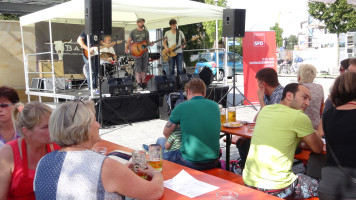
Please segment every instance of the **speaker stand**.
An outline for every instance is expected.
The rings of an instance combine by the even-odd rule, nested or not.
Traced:
[[[235,90],[237,90],[242,97],[243,95],[243,97],[256,111],[258,110],[244,94],[237,88],[236,84],[235,75],[236,77],[235,70],[235,61],[236,57],[234,55],[233,60],[233,85],[224,96],[220,99],[218,103],[220,103],[225,97],[225,96],[229,94],[232,89],[233,91],[233,104],[232,104],[234,108],[236,106],[235,101]],[[233,52],[235,55],[235,37],[233,37]]]
[[[102,94],[102,84],[104,76],[104,70],[101,69],[102,66],[100,64],[100,48],[98,48],[99,61],[97,62],[98,64],[97,68],[99,80],[99,99],[97,103],[99,105],[97,119],[99,123],[100,123],[102,128],[106,128],[105,127],[103,123],[103,114],[102,109],[104,103],[109,109],[115,114],[128,124],[132,126],[132,124],[126,120],[123,116],[114,109],[107,103],[105,102],[103,97]],[[99,35],[99,42],[101,39],[101,35]]]

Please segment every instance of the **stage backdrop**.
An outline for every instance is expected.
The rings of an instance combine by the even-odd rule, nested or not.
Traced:
[[[262,31],[260,32],[246,32],[244,37],[242,41],[243,45],[243,63],[244,85],[244,95],[254,104],[259,104],[257,93],[258,86],[255,77],[256,73],[261,69],[267,67],[271,67],[276,69],[276,46],[275,31]],[[248,106],[248,102],[245,99],[244,104]]]
[[[64,74],[83,74],[83,67],[84,63],[82,55],[82,50],[80,46],[77,42],[78,37],[84,29],[84,25],[59,23],[51,23],[52,30],[54,57],[55,60],[63,60],[63,66]],[[45,52],[50,52],[49,26],[49,22],[40,22],[35,24],[36,44],[36,53]],[[114,41],[114,38],[118,38],[118,40],[124,40],[124,28],[116,27],[112,27],[112,41]],[[46,54],[44,55],[38,55],[36,58],[37,62],[44,60],[50,60],[50,54]],[[124,43],[117,45],[117,50],[116,54],[123,55],[124,53]]]

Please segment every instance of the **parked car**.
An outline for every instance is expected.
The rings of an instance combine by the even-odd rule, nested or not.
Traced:
[[[209,52],[205,53],[199,54],[198,61],[195,68],[195,73],[199,73],[204,67],[209,67],[212,71],[217,80],[223,80],[224,77],[226,72],[224,66],[225,66],[224,59],[224,52],[219,52],[219,69],[217,66],[216,57],[216,53],[214,52]],[[242,57],[236,53],[228,52],[227,61],[228,70],[227,74],[228,76],[232,76],[232,70],[234,58],[234,54],[235,56],[235,72],[242,72],[243,68]]]

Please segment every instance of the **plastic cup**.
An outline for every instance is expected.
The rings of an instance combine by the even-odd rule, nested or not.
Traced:
[[[216,193],[217,199],[220,200],[237,200],[238,194],[238,193],[232,191],[226,190],[225,191],[221,191]]]

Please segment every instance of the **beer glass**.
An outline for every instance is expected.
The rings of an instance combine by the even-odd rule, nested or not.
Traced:
[[[220,191],[216,193],[217,199],[220,200],[237,200],[238,194],[238,193],[231,191],[227,190],[225,191]]]
[[[227,123],[226,122],[226,109],[225,108],[221,108],[220,111],[221,120],[221,124]]]
[[[151,144],[149,147],[149,164],[157,171],[162,171],[163,160],[162,159],[162,149],[160,145],[158,144]]]
[[[228,122],[236,122],[236,108],[234,107],[229,107],[228,110]]]
[[[138,169],[146,169],[148,168],[147,163],[146,153],[142,150],[135,150],[132,154],[132,158],[133,170],[137,175],[145,179],[147,179],[147,175],[138,171]]]

